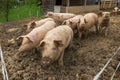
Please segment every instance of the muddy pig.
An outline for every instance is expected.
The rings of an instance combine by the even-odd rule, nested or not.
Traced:
[[[55,21],[51,18],[44,18],[46,19],[42,19],[37,21],[33,21],[29,23],[24,25],[24,27],[28,27],[27,28],[26,32],[29,33],[27,32],[33,31],[31,30],[37,27],[39,27],[45,23],[45,22],[50,21]]]
[[[87,36],[89,29],[93,27],[94,25],[96,29],[96,33],[98,33],[98,15],[94,13],[88,13],[86,14],[80,18],[79,22],[78,23],[79,34],[79,38],[81,38],[81,36],[83,33],[84,31],[86,38]]]
[[[59,25],[61,25],[63,21],[73,17],[75,16],[75,14],[69,13],[60,13],[48,12],[45,16],[45,17],[49,17],[54,19],[58,24]]]
[[[38,46],[40,42],[44,37],[47,32],[52,29],[55,28],[56,24],[54,21],[49,21],[47,22],[40,27],[34,28],[31,32],[26,35],[22,36],[21,36],[17,39],[22,39],[22,43],[19,49],[19,53],[22,52],[30,50]]]
[[[78,25],[79,19],[83,16],[81,15],[76,15],[75,17],[68,19],[62,22],[64,23],[61,24],[67,25],[71,27],[73,30],[75,34],[77,29],[77,33],[78,31]]]
[[[99,14],[98,12],[99,20],[99,31],[104,33],[104,36],[107,36],[109,26],[110,22],[110,14],[112,13],[108,12],[100,12]]]
[[[41,42],[40,44],[40,48],[42,48],[42,58],[41,62],[43,66],[47,66],[51,64],[55,61],[58,61],[58,64],[62,66],[63,66],[63,61],[64,51],[68,46],[71,42],[73,38],[73,31],[69,26],[65,25],[60,25],[62,26],[59,26],[53,29],[46,34],[44,38]]]

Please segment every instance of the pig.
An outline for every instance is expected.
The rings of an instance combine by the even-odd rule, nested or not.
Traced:
[[[99,33],[98,28],[98,15],[94,13],[88,13],[86,14],[80,18],[79,22],[78,23],[79,37],[80,39],[82,35],[84,32],[86,36],[87,38],[87,36],[89,29],[93,27],[94,26],[95,26],[96,32],[97,33]]]
[[[110,14],[112,13],[105,11],[107,12],[102,12],[98,13],[99,19],[99,31],[104,33],[104,36],[107,36],[108,29],[110,22]]]
[[[22,40],[22,43],[19,49],[19,53],[23,52],[28,51],[38,46],[40,42],[44,37],[47,32],[52,29],[56,27],[56,23],[53,21],[48,21],[40,27],[34,28],[31,32],[26,35],[21,36],[16,39],[21,40]]]
[[[45,16],[45,17],[49,17],[54,19],[58,24],[59,25],[61,25],[63,21],[73,17],[75,16],[75,14],[69,13],[60,13],[48,12]]]
[[[24,25],[24,27],[28,27],[27,28],[26,32],[29,33],[31,31],[33,31],[31,30],[37,27],[39,27],[48,21],[55,21],[51,18],[44,18],[46,19],[42,19],[37,21],[33,21],[29,23]]]
[[[71,42],[73,38],[73,30],[67,25],[61,25],[53,29],[47,33],[42,41],[41,41],[39,46],[40,46],[41,49],[42,47],[42,59],[41,61],[42,65],[47,66],[48,66],[54,62],[54,61],[58,61],[58,64],[62,66],[63,66],[63,62],[64,50],[68,47]]]
[[[118,6],[117,8],[116,6],[113,10],[112,14],[117,15],[119,10]]]
[[[75,33],[76,29],[78,33],[78,25],[79,19],[83,16],[81,15],[76,15],[75,17],[68,19],[62,22],[64,23],[61,24],[66,25],[70,26],[73,30],[75,34],[76,32]]]
[[[118,12],[119,8],[117,7],[115,7],[114,10],[116,12]]]

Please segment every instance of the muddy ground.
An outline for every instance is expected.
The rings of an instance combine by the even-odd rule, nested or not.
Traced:
[[[2,45],[3,53],[5,60],[9,77],[10,80],[92,80],[93,78],[101,69],[113,54],[120,45],[120,16],[112,16],[111,21],[111,23],[108,36],[106,37],[105,37],[101,34],[97,35],[96,36],[95,31],[93,28],[86,39],[83,38],[81,41],[77,38],[74,38],[72,47],[68,48],[70,49],[65,50],[64,60],[64,64],[66,64],[62,67],[60,66],[56,63],[52,65],[46,69],[41,68],[41,64],[40,63],[41,57],[40,52],[35,53],[32,51],[24,53],[22,53],[19,55],[19,59],[14,58],[14,56],[17,52],[19,47],[14,40],[18,36],[26,34],[25,32],[25,28],[21,26],[23,25],[34,19],[27,19],[18,21],[14,21],[5,23],[0,23],[0,41]],[[112,75],[117,65],[120,60],[120,51],[113,59],[112,61],[101,75],[99,80],[110,80],[110,78]],[[114,80],[120,80],[120,67],[114,78]],[[0,69],[0,80],[2,80],[2,74]]]

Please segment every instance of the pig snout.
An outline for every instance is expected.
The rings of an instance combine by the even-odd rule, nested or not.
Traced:
[[[21,46],[22,42],[22,40],[17,38],[16,40],[17,46]]]
[[[109,18],[109,15],[105,15],[105,18]]]
[[[50,66],[52,62],[52,59],[48,57],[43,57],[45,58],[42,58],[41,62],[41,66],[44,68]]]
[[[86,24],[85,23],[81,23],[80,26],[81,28],[85,27]]]

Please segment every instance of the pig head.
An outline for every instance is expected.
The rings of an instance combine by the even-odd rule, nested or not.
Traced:
[[[99,15],[99,30],[100,32],[104,32],[104,35],[107,36],[108,28],[109,28],[110,18],[111,13],[109,12],[101,12],[97,15]]]
[[[28,33],[35,28],[36,24],[35,25],[35,21],[32,21],[27,24],[23,25],[23,27],[26,27],[26,32]]]
[[[26,33],[27,32],[28,33],[34,29],[34,28],[39,27],[45,23],[49,21],[55,21],[51,18],[45,18],[37,21],[33,21],[23,26],[26,27],[27,27]]]
[[[40,46],[42,49],[42,58],[41,62],[43,66],[49,66],[51,64],[60,57],[60,52],[59,54],[60,48],[62,48],[63,47],[62,40],[55,40],[52,42],[47,41],[47,43],[44,39],[42,42],[41,40]]]
[[[34,41],[34,38],[33,40],[34,37],[30,37],[26,35],[24,36],[22,36],[18,37],[18,40],[22,41],[22,45],[21,43],[22,46],[20,46],[19,51],[20,52],[22,52],[33,49],[36,44]]]

